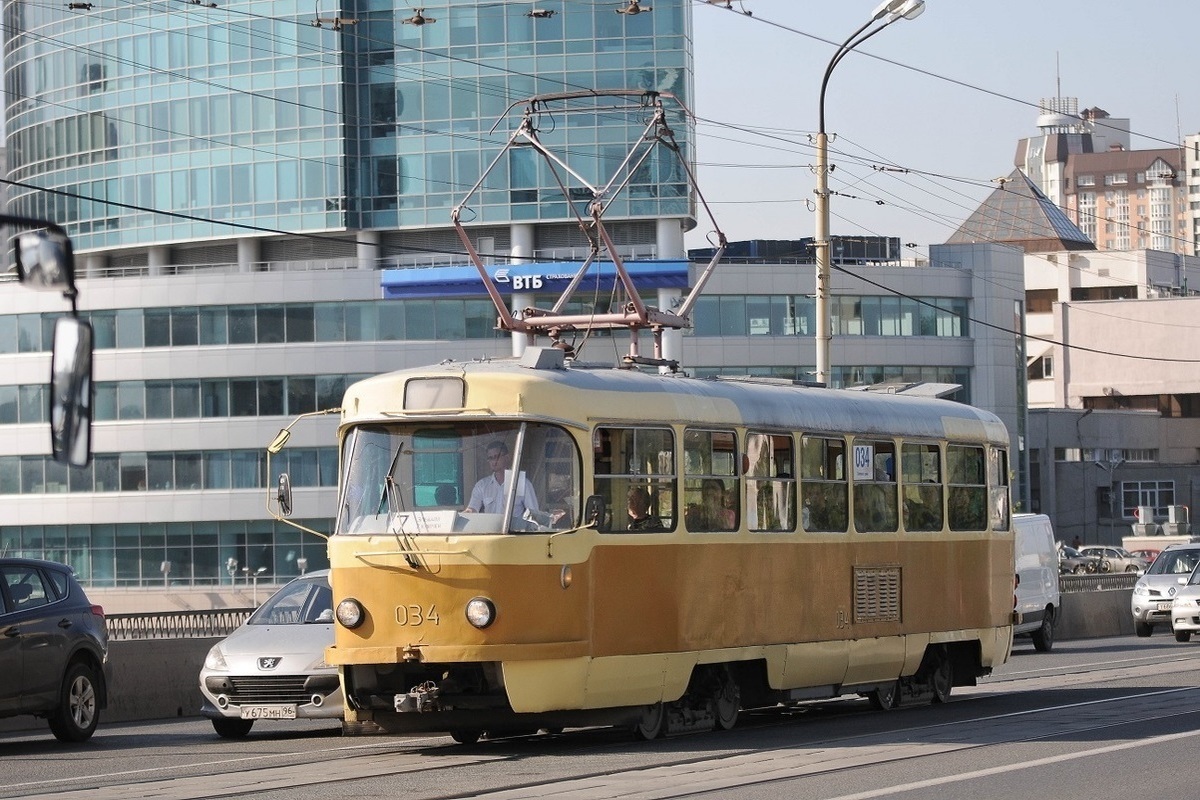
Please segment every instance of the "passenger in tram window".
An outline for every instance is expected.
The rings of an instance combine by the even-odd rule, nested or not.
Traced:
[[[629,519],[628,530],[648,532],[653,531],[661,531],[666,530],[659,516],[653,511],[651,497],[647,490],[641,487],[631,487],[628,492],[627,505],[627,511]]]
[[[511,457],[507,446],[503,441],[497,440],[490,443],[486,449],[486,460],[491,473],[478,481],[473,488],[465,512],[503,513],[506,490],[505,480],[513,474],[510,469]],[[518,477],[518,489],[512,513],[513,520],[521,520],[527,510],[538,511],[539,505],[534,490],[522,472]]]
[[[691,506],[688,510],[687,521],[689,529],[715,531],[733,530],[736,524],[736,511],[725,506],[725,487],[722,479],[708,478],[702,481],[700,504]]]

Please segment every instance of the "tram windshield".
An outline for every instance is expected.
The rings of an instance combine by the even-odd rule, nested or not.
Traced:
[[[340,535],[396,534],[413,535],[512,533],[561,530],[577,526],[581,508],[581,478],[579,449],[564,429],[544,423],[496,422],[439,424],[423,422],[361,425],[348,433],[343,444],[343,468],[336,533]]]

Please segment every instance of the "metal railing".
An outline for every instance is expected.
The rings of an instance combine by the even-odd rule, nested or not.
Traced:
[[[106,627],[110,640],[116,641],[129,640],[224,637],[244,623],[254,609],[250,608],[196,611],[160,612],[106,615]]]
[[[1080,593],[1084,592],[1132,589],[1139,578],[1139,573],[1120,573],[1090,574],[1065,574],[1060,576],[1060,591],[1064,593]]]

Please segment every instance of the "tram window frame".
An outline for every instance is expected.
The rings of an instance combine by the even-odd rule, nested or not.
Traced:
[[[989,509],[991,529],[995,531],[1008,531],[1011,525],[1009,473],[1007,451],[1003,448],[990,447],[988,451],[988,465]]]
[[[745,434],[745,505],[748,530],[758,532],[782,532],[795,530],[796,517],[795,444],[790,434],[751,430]]]
[[[972,445],[951,443],[946,446],[947,515],[950,531],[982,531],[987,529],[988,522],[987,499],[986,448],[980,445]]]
[[[597,528],[602,533],[653,533],[675,531],[677,522],[676,503],[677,490],[675,430],[665,426],[634,426],[602,425],[592,431],[594,492],[604,498],[606,511]],[[631,521],[628,512],[630,492],[639,488],[649,495],[650,509],[658,522],[638,523]]]
[[[903,441],[901,445],[900,485],[902,524],[906,532],[934,532],[943,530],[945,523],[945,489],[942,478],[944,474],[942,462],[941,447],[936,443]]]
[[[741,514],[741,484],[738,468],[741,462],[736,431],[727,429],[687,427],[684,431],[683,461],[684,471],[683,495],[685,524],[690,532],[715,532],[726,533],[738,530]],[[720,501],[721,507],[714,509],[704,507]],[[721,500],[714,499],[719,481]],[[705,502],[706,491],[712,500]]]
[[[859,533],[895,533],[899,527],[898,492],[896,446],[894,440],[857,438],[852,443],[853,448],[871,447],[869,463],[863,468],[863,477],[859,478],[859,470],[856,465],[853,483],[853,504],[854,530]]]
[[[806,434],[801,437],[800,495],[801,520],[804,530],[810,532],[835,533],[846,533],[849,524],[848,473],[846,468],[847,444],[844,438],[825,435]]]

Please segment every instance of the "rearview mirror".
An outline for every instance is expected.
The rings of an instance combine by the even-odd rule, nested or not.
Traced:
[[[75,293],[73,252],[70,240],[62,231],[48,230],[34,230],[18,233],[15,238],[16,263],[19,281],[31,289],[62,292],[71,294]]]
[[[91,459],[92,373],[93,333],[89,323],[75,317],[60,317],[55,322],[51,366],[50,403],[51,441],[54,460],[64,464],[79,467],[87,466]]]

